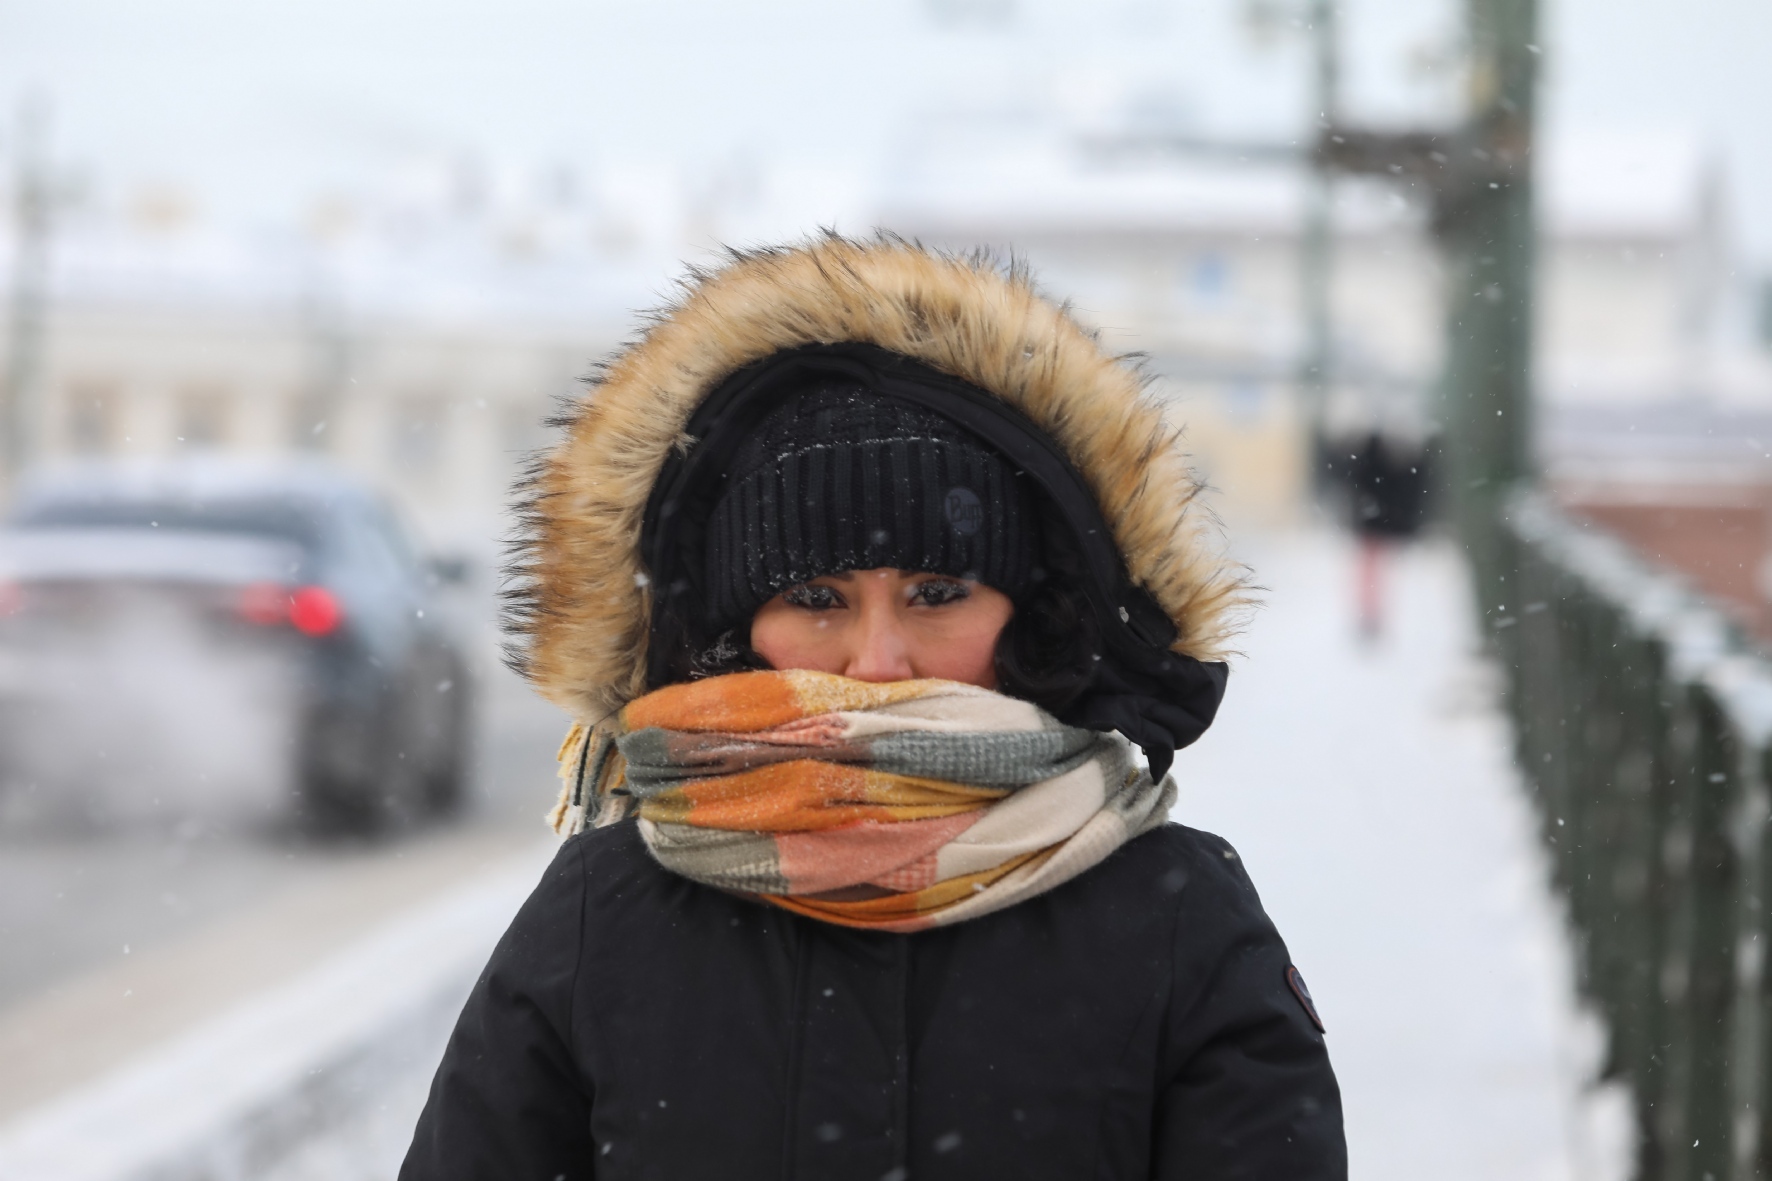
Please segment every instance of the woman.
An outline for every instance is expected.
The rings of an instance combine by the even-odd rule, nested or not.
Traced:
[[[1346,1170],[1337,1090],[1310,998],[1229,845],[1165,820],[1176,795],[1167,767],[1210,724],[1225,682],[1221,656],[1241,593],[1238,573],[1216,556],[1193,478],[1141,381],[1018,275],[887,239],[864,244],[828,237],[801,247],[741,255],[707,275],[607,367],[536,476],[515,617],[523,671],[579,721],[563,748],[558,830],[573,834],[493,955],[453,1035],[401,1176],[412,1181],[452,1179],[1342,1178]]]

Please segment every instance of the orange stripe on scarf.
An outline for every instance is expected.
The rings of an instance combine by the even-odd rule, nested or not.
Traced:
[[[728,775],[695,780],[641,803],[640,816],[657,823],[686,823],[703,828],[784,833],[830,830],[862,822],[890,823],[937,818],[975,811],[1008,794],[1004,789],[980,787],[868,770],[860,767],[809,760],[795,760]]]
[[[858,879],[901,890],[924,889],[935,882],[935,852],[976,823],[980,813],[970,812],[944,817],[885,825],[867,823],[815,833],[784,833],[776,836],[781,872],[806,894],[817,894],[842,887]]]
[[[918,698],[946,682],[922,680],[868,682],[797,670],[738,673],[668,686],[631,702],[621,713],[622,724],[628,732],[649,727],[691,732],[724,731],[743,733],[765,730],[824,714],[849,710],[867,710]]]

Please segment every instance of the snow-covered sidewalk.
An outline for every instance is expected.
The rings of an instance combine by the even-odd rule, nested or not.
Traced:
[[[1575,1011],[1569,950],[1528,805],[1513,767],[1496,672],[1480,658],[1465,572],[1448,542],[1431,542],[1397,551],[1388,569],[1389,617],[1378,641],[1362,644],[1355,629],[1353,542],[1337,534],[1314,532],[1253,539],[1240,552],[1268,592],[1242,647],[1218,723],[1196,747],[1177,757],[1178,820],[1223,835],[1237,847],[1323,1013],[1344,1098],[1352,1175],[1362,1181],[1589,1180],[1622,1176],[1622,1097],[1589,1090],[1598,1031]]]
[[[1255,538],[1241,551],[1268,592],[1243,646],[1219,722],[1203,741],[1176,761],[1181,793],[1175,819],[1219,833],[1236,844],[1318,1001],[1343,1089],[1352,1176],[1360,1181],[1609,1181],[1627,1177],[1623,1096],[1589,1087],[1598,1048],[1597,1029],[1575,1007],[1569,949],[1530,810],[1513,768],[1496,672],[1480,657],[1464,570],[1450,544],[1435,541],[1397,552],[1390,568],[1390,618],[1377,644],[1361,644],[1354,627],[1352,543],[1337,533],[1310,532]],[[416,1081],[347,1139],[371,1135],[389,1152],[409,1125],[423,1092]],[[326,1173],[292,1169],[291,1181]]]
[[[1451,547],[1441,541],[1398,552],[1391,568],[1391,618],[1380,642],[1362,645],[1354,630],[1352,543],[1336,534],[1309,532],[1252,538],[1242,552],[1267,590],[1214,730],[1177,760],[1178,820],[1224,835],[1238,848],[1318,1001],[1343,1089],[1353,1178],[1363,1181],[1608,1181],[1626,1176],[1621,1097],[1589,1089],[1598,1036],[1573,1005],[1568,948],[1527,803],[1512,767],[1495,674],[1479,656],[1464,573]],[[341,1050],[326,1061],[353,1113],[253,1163],[228,1134],[188,1135],[217,1176],[279,1181],[372,1181],[395,1172],[454,1008],[491,940],[536,874],[540,850],[454,898],[408,915],[279,992],[263,996],[0,1136],[0,1176],[135,1177],[129,1163],[87,1157],[120,1144],[84,1134],[88,1126],[118,1127],[117,1111],[147,1114],[141,1097],[167,1090],[166,1080],[237,1072],[263,1055],[241,1055],[242,1037],[272,1037],[335,1007],[339,989],[360,989],[378,965],[434,944],[438,987],[414,992],[408,1007],[425,1019],[366,1070]],[[350,1005],[334,1016],[351,1019],[333,1042],[349,1050],[365,1021],[405,1029]],[[176,1122],[157,1116],[136,1131],[164,1140]],[[57,1171],[40,1166],[64,1148],[79,1148]],[[218,1130],[264,1122],[217,1115]],[[166,1144],[135,1161],[178,1155]]]

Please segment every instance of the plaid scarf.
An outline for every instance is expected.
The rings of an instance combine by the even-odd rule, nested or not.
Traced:
[[[842,926],[905,932],[962,922],[1042,893],[1091,868],[1131,838],[1162,824],[1176,797],[1172,779],[1155,786],[1120,737],[1066,726],[1030,703],[972,686],[937,680],[873,683],[807,671],[737,673],[668,687],[631,702],[612,722],[592,729],[575,726],[560,750],[565,789],[551,820],[563,834],[637,815],[640,834],[659,863],[687,878]]]

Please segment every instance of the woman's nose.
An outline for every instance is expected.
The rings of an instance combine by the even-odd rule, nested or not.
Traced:
[[[857,680],[880,682],[912,679],[916,676],[911,666],[909,638],[889,604],[866,602],[862,608],[852,634],[853,638],[844,675]]]

